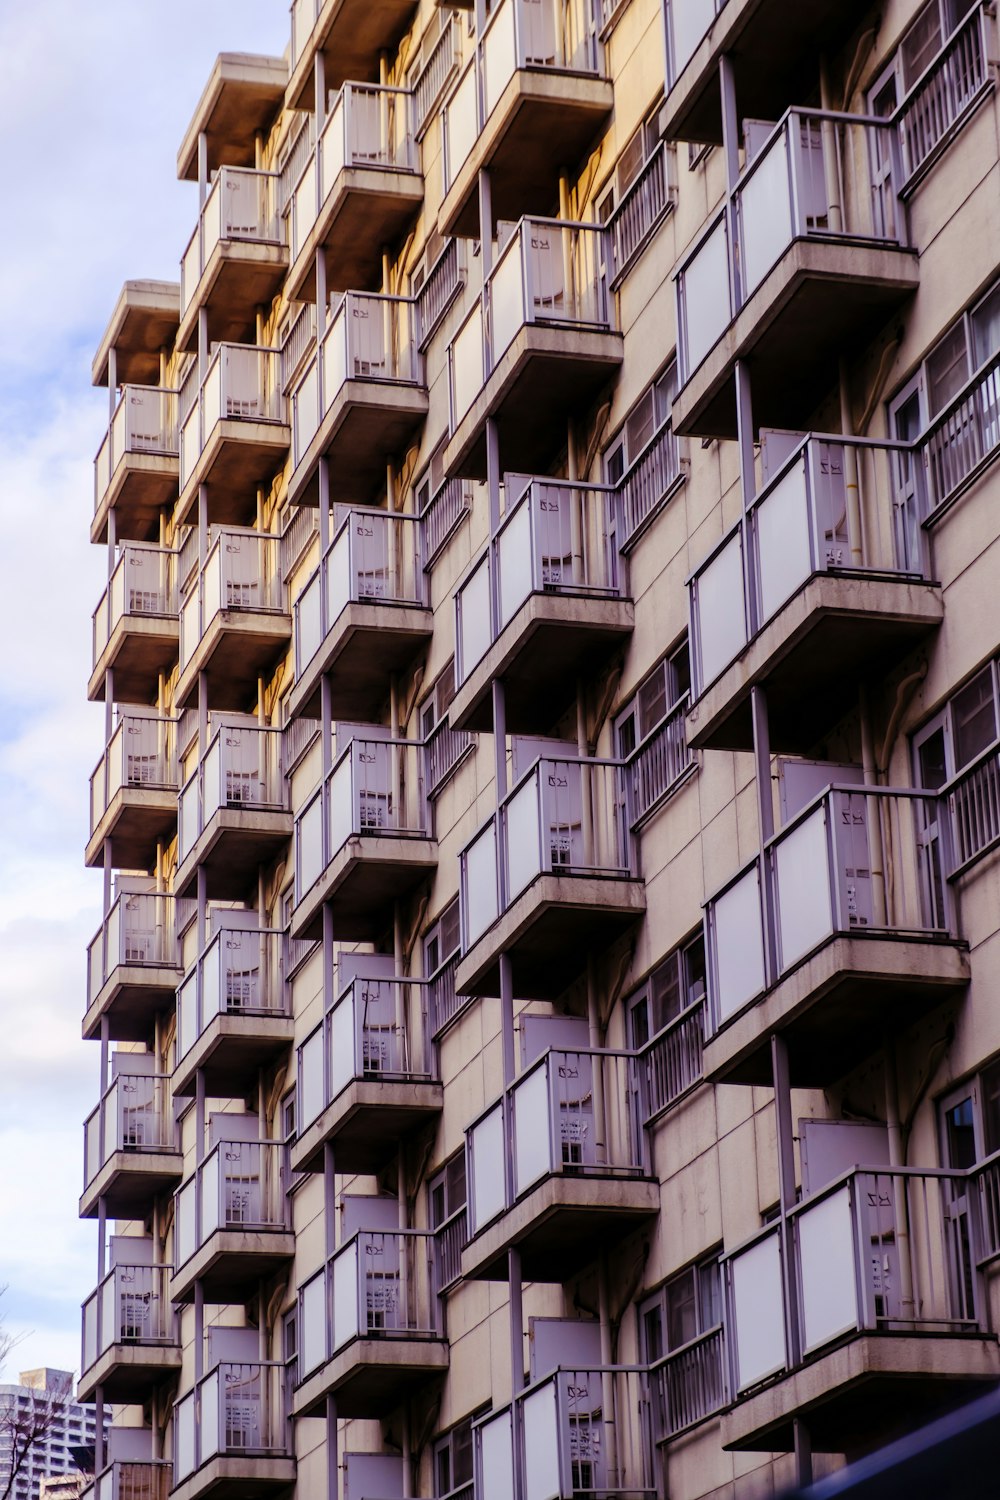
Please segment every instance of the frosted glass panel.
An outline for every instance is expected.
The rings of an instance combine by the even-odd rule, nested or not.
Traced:
[[[827,806],[824,802],[805,820],[774,847],[773,855],[777,892],[780,963],[783,970],[811,950],[832,933],[833,926],[827,839]]]
[[[217,1372],[204,1380],[200,1388],[200,1408],[201,1453],[199,1458],[203,1461],[220,1450],[220,1376]]]
[[[488,552],[479,565],[462,586],[458,598],[458,630],[461,662],[456,665],[461,674],[459,681],[463,681],[486,653],[492,641],[492,627],[490,614],[489,561]]]
[[[176,1195],[176,1213],[174,1237],[175,1241],[175,1264],[181,1267],[196,1251],[196,1181],[191,1179]]]
[[[509,884],[509,897],[512,901],[541,871],[539,785],[539,773],[537,768],[519,790],[510,797],[506,807],[506,842]]]
[[[507,83],[513,75],[516,65],[514,22],[514,0],[506,0],[487,32],[485,44],[485,78],[484,82],[485,112],[488,118]]]
[[[301,1294],[301,1319],[299,1355],[301,1369],[304,1375],[319,1367],[326,1359],[325,1275],[321,1274],[305,1285]]]
[[[505,1179],[505,1149],[502,1110],[499,1105],[476,1124],[469,1133],[472,1158],[472,1174],[470,1206],[471,1212],[471,1228],[474,1233],[506,1207]]]
[[[787,154],[787,131],[783,130],[758,160],[753,172],[738,197],[742,232],[743,293],[745,299],[757,287],[791,241],[791,198]]]
[[[458,88],[448,103],[444,117],[447,153],[447,185],[451,184],[467,157],[478,134],[477,113],[478,72],[473,65],[467,69]]]
[[[208,1237],[220,1227],[220,1195],[219,1154],[218,1149],[208,1157],[201,1169],[199,1180],[201,1196],[201,1211],[202,1227],[201,1244],[205,1243]]]
[[[522,229],[509,244],[498,263],[490,281],[492,324],[491,368],[495,368],[500,357],[510,344],[524,321],[521,245]]]
[[[482,1500],[513,1500],[514,1494],[511,1414],[509,1410],[504,1412],[480,1429],[480,1449],[483,1481],[482,1486]]]
[[[461,420],[480,392],[484,379],[482,321],[482,305],[480,301],[456,337],[451,347],[453,414],[452,431]]]
[[[293,454],[294,462],[298,463],[302,458],[318,427],[318,365],[313,362],[298,389],[294,392],[292,400],[293,412]]]
[[[670,83],[674,83],[714,20],[716,0],[667,0],[672,31],[673,48],[671,60],[673,67]]]
[[[731,1263],[736,1343],[738,1388],[742,1389],[785,1367],[784,1318],[780,1254],[778,1234],[773,1234],[734,1258]]]
[[[535,1391],[525,1399],[522,1409],[523,1417],[525,1460],[525,1500],[556,1500],[560,1496],[559,1455],[556,1385],[554,1381]]]
[[[802,1213],[797,1220],[802,1299],[803,1349],[807,1352],[858,1325],[854,1246],[849,1188],[845,1187]]]
[[[325,1107],[323,1080],[323,1033],[320,1029],[300,1049],[299,1093],[297,1103],[300,1116],[299,1124],[302,1129],[316,1119]]]
[[[761,622],[767,621],[806,580],[812,571],[806,480],[806,461],[804,453],[756,509],[755,515],[760,587]]]
[[[679,287],[683,311],[685,335],[685,374],[692,372],[725,331],[730,319],[729,271],[725,222],[722,218],[685,269]]]
[[[518,608],[532,591],[531,511],[527,500],[518,507],[500,535],[499,542],[499,620],[501,629],[511,619]]]
[[[327,566],[327,614],[328,626],[332,627],[351,598],[350,560],[349,551],[351,519],[349,519],[341,530],[328,557]]]
[[[352,744],[332,774],[329,784],[329,799],[330,853],[332,859],[343,846],[354,831],[352,766],[355,752]]]
[[[474,942],[498,917],[496,822],[492,821],[465,853],[465,878],[468,943]]]
[[[335,1098],[338,1094],[356,1075],[356,1057],[353,992],[331,1012],[331,1098]]]
[[[696,582],[697,616],[696,627],[699,646],[700,671],[699,690],[712,682],[729,663],[741,652],[747,640],[745,613],[741,533],[737,532],[699,575]]]
[[[543,1064],[517,1085],[513,1091],[514,1122],[515,1192],[520,1194],[533,1183],[553,1169],[551,1140],[552,1132],[549,1109],[548,1068],[551,1064]]]
[[[333,1264],[333,1349],[338,1349],[359,1333],[358,1241],[356,1240],[339,1253]]]
[[[720,1022],[733,1015],[763,990],[765,981],[759,867],[755,865],[714,903],[716,969],[718,985],[717,1008]]]
[[[300,899],[319,878],[323,869],[322,827],[323,815],[323,799],[320,795],[301,816],[297,828],[298,842],[297,852],[298,872],[298,883],[297,894]]]
[[[193,1393],[175,1405],[175,1442],[176,1478],[181,1479],[195,1468],[195,1398]]]

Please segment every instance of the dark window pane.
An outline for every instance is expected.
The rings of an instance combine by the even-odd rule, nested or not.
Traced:
[[[956,770],[961,769],[992,743],[997,737],[992,668],[987,667],[954,697],[952,710],[955,736],[955,752]]]
[[[945,1112],[945,1123],[948,1158],[948,1166],[956,1170],[964,1170],[974,1165],[976,1160],[976,1153],[973,1100],[970,1096]]]

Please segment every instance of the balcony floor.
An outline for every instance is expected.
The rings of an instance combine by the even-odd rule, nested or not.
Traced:
[[[859,1454],[940,1413],[943,1406],[961,1403],[1000,1379],[1000,1353],[995,1336],[925,1334],[866,1334],[852,1338],[727,1410],[721,1418],[721,1445],[728,1451],[788,1452],[794,1447],[792,1423],[795,1416],[805,1420],[813,1450],[844,1453],[846,1439]]]
[[[95,511],[90,530],[91,541],[96,544],[107,542],[109,513],[113,510],[115,514],[115,534],[117,540],[158,542],[161,511],[172,506],[178,497],[179,465],[178,456],[153,453],[131,452],[125,454],[117,465],[108,487]]]
[[[192,655],[181,670],[175,689],[175,700],[179,708],[191,707],[197,700],[199,675],[204,670],[207,678],[209,709],[243,712],[257,703],[259,676],[268,676],[272,667],[286,651],[291,639],[292,627],[290,615],[282,611],[267,612],[231,609],[218,611],[210,621]]]
[[[79,1218],[97,1218],[99,1198],[105,1197],[108,1219],[143,1218],[155,1197],[177,1186],[181,1179],[183,1160],[181,1152],[164,1147],[160,1150],[120,1150],[113,1152],[91,1183],[87,1185],[79,1201]]]
[[[898,1032],[937,1005],[961,992],[969,979],[969,961],[965,946],[935,939],[897,938],[861,933],[833,937],[807,957],[759,1001],[737,1015],[705,1045],[703,1071],[708,1081],[772,1086],[770,1037],[778,1032],[787,1040],[792,1087],[826,1088],[869,1056],[883,1034]]]
[[[253,338],[256,330],[256,310],[261,305],[267,311],[288,269],[288,249],[283,245],[245,240],[221,240],[213,249],[188,305],[182,312],[177,335],[177,348],[182,352],[192,352],[198,345],[199,308],[206,307],[208,315],[208,343],[225,342],[241,343]]]
[[[406,449],[428,413],[428,394],[425,386],[352,378],[343,383],[299,462],[295,465],[288,483],[287,502],[319,506],[318,471],[319,458],[326,456],[330,462],[337,502],[369,503],[385,488],[386,462]]]
[[[175,874],[175,892],[179,895],[193,895],[197,889],[197,873],[200,866],[206,869],[208,900],[239,900],[256,890],[260,867],[275,859],[292,837],[292,818],[289,812],[241,807],[229,807],[217,810]]]
[[[207,485],[207,522],[211,525],[249,525],[256,515],[256,487],[269,487],[275,475],[285,464],[291,440],[290,427],[282,422],[254,421],[244,417],[223,418],[215,423],[180,493],[176,515],[178,524],[198,524],[199,486]]]
[[[418,837],[409,838],[389,835],[355,835],[334,856],[325,871],[294,909],[290,929],[294,939],[322,937],[322,909],[325,903],[331,906],[335,939],[346,941],[370,941],[381,935],[394,902],[409,894],[435,870],[439,861],[437,841]]]
[[[132,1342],[112,1344],[82,1375],[77,1386],[76,1400],[86,1402],[94,1399],[97,1387],[103,1386],[104,1399],[115,1404],[135,1405],[144,1403],[157,1386],[182,1368],[182,1355],[179,1346],[170,1343],[154,1344]]]
[[[159,674],[169,675],[178,658],[179,642],[179,623],[177,615],[135,615],[125,615],[117,623],[91,674],[88,685],[88,701],[105,701],[106,675],[109,669],[114,670],[114,700],[121,703],[150,704],[156,699]]]
[[[112,846],[112,862],[118,869],[149,870],[155,860],[157,842],[167,843],[173,837],[177,816],[177,790],[137,786],[127,786],[119,789],[102,815],[86,846],[85,863],[87,868],[103,867],[105,841],[110,838]]]
[[[478,186],[480,170],[490,170],[493,220],[516,222],[525,214],[549,214],[558,197],[559,168],[580,161],[615,103],[610,79],[544,68],[515,70],[446,195],[439,215],[442,234],[478,239],[480,233]]]
[[[425,191],[422,174],[375,167],[356,166],[342,168],[286,278],[284,293],[287,300],[315,302],[315,257],[317,248],[324,247],[328,289],[379,291],[382,278],[381,248],[395,245],[419,212]]]
[[[193,1301],[195,1281],[201,1280],[206,1302],[231,1304],[246,1301],[258,1288],[260,1282],[288,1264],[294,1256],[294,1236],[291,1231],[280,1229],[249,1229],[232,1228],[216,1230],[184,1265],[176,1269],[168,1287],[171,1302],[188,1304]]]
[[[671,410],[674,434],[729,439],[737,438],[734,368],[738,358],[749,361],[755,426],[807,431],[814,411],[836,385],[838,358],[872,342],[877,331],[919,285],[919,262],[915,251],[813,236],[793,241],[680,390]]]
[[[391,55],[409,26],[416,8],[416,0],[324,0],[316,23],[291,73],[286,100],[286,108],[312,110],[315,104],[314,81],[314,58],[317,51],[323,52],[325,63],[326,88],[338,88],[346,81],[377,82],[379,78],[378,55],[384,51]]]
[[[192,1097],[196,1091],[196,1072],[203,1070],[207,1096],[214,1098],[241,1098],[256,1086],[259,1070],[287,1050],[294,1040],[294,1025],[291,1016],[247,1012],[216,1015],[175,1067],[171,1080],[171,1092],[176,1097]]]
[[[509,952],[512,962],[514,994],[526,999],[545,999],[562,992],[583,967],[588,950],[602,951],[646,912],[645,886],[640,880],[547,873],[536,878],[458,962],[454,983],[458,994],[499,996],[499,955]]]
[[[479,1232],[462,1251],[462,1275],[468,1279],[503,1281],[508,1279],[507,1252],[514,1247],[522,1253],[522,1280],[562,1283],[596,1258],[599,1252],[624,1238],[661,1211],[659,1183],[645,1178],[589,1175],[550,1175],[532,1188],[498,1219]]]
[[[634,606],[631,600],[559,593],[533,593],[523,604],[482,659],[459,688],[449,710],[449,722],[457,729],[493,732],[492,683],[497,679],[504,681],[508,733],[544,733],[575,699],[579,677],[595,675],[603,659],[626,641],[634,629]]]
[[[116,383],[156,384],[159,380],[161,351],[172,344],[179,322],[179,287],[177,283],[152,280],[129,280],[124,285],[90,368],[94,386],[108,385],[110,352],[113,346],[116,354]]]
[[[337,1172],[374,1174],[399,1148],[401,1143],[424,1125],[436,1121],[443,1107],[443,1087],[440,1082],[369,1078],[353,1080],[301,1134],[292,1148],[291,1163],[293,1171],[321,1172],[324,1166],[324,1143],[332,1142]]]
[[[391,1412],[412,1392],[425,1390],[429,1382],[446,1374],[449,1362],[448,1345],[440,1340],[383,1337],[356,1339],[337,1352],[330,1361],[309,1377],[298,1389],[293,1400],[294,1417],[324,1415],[327,1394],[337,1395],[337,1418],[373,1419]]]
[[[549,325],[523,324],[450,438],[443,458],[448,477],[486,478],[486,421],[490,417],[497,419],[501,469],[528,474],[547,473],[554,453],[565,441],[566,421],[584,411],[598,392],[612,380],[623,358],[623,338],[618,332]]]
[[[860,575],[817,573],[806,582],[697,699],[687,716],[687,741],[693,749],[752,750],[751,687],[760,683],[766,691],[772,750],[777,753],[806,753],[856,703],[858,682],[867,678],[879,680],[943,621],[943,602],[940,588],[934,584]]]
[[[290,1457],[277,1457],[270,1454],[214,1456],[170,1491],[170,1500],[257,1500],[293,1488],[296,1476],[296,1460]]]
[[[359,601],[348,604],[332,625],[320,647],[296,681],[289,698],[289,717],[320,718],[321,677],[330,674],[331,708],[333,719],[351,722],[377,722],[378,710],[389,694],[391,676],[404,670],[429,641],[433,632],[433,617],[430,609],[414,605]]]
[[[156,1014],[164,1010],[173,1010],[176,1002],[176,989],[182,978],[179,967],[165,965],[161,966],[120,964],[114,968],[86,1012],[81,1029],[84,1040],[99,1039],[102,1018],[106,1015],[109,1021],[109,1040],[114,1041],[149,1041],[153,1036]]]

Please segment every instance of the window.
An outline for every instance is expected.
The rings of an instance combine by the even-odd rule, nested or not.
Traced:
[[[290,1414],[292,1405],[291,1395],[298,1382],[297,1308],[294,1307],[285,1313],[282,1322],[282,1355],[285,1365],[286,1399],[285,1408]]]
[[[428,796],[434,796],[475,743],[468,732],[451,729],[447,721],[447,712],[456,692],[454,661],[453,657],[431,687],[431,691],[420,710],[420,733],[425,745],[427,764],[427,780]]]
[[[461,944],[459,899],[455,897],[443,911],[438,919],[428,931],[424,940],[424,973],[428,978],[429,1002],[432,1031],[434,1035],[466,1005],[468,997],[455,995],[454,974]]]
[[[718,1256],[714,1255],[689,1267],[669,1280],[639,1305],[640,1339],[640,1354],[643,1362],[652,1364],[720,1325],[722,1320],[721,1279]]]
[[[616,719],[615,728],[618,755],[629,763],[626,774],[630,824],[634,828],[656,807],[693,762],[687,743],[684,711],[690,696],[690,667],[688,646],[686,640],[660,663],[643,683],[632,700]]]
[[[920,77],[941,49],[943,44],[965,16],[972,10],[978,0],[930,0],[929,4],[922,10],[901,41],[898,57],[904,90],[908,91]]]
[[[619,487],[622,494],[624,522],[623,547],[633,539],[666,497],[680,473],[679,450],[670,425],[670,410],[677,389],[676,364],[672,360],[638,401],[605,451],[603,460],[605,483]]]
[[[434,1495],[440,1500],[458,1490],[473,1487],[473,1423],[483,1412],[477,1411],[464,1418],[446,1433],[434,1441],[433,1450],[434,1480]]]
[[[694,937],[672,952],[651,974],[642,988],[629,1001],[628,1015],[631,1046],[640,1049],[689,1009],[704,1001],[706,990],[704,941],[701,932]]]
[[[703,1003],[706,991],[704,936],[700,932],[668,955],[627,1002],[627,1019],[630,1045],[639,1053],[640,1123],[645,1124],[657,1117],[701,1079],[704,1032]]]
[[[674,204],[676,195],[675,149],[662,141],[658,105],[634,133],[623,148],[608,182],[597,200],[596,210],[598,221],[607,225],[609,232],[612,286],[617,284],[648,241],[655,227]]]
[[[455,1214],[466,1208],[466,1159],[464,1150],[457,1153],[429,1183],[430,1224],[432,1229],[438,1229]]]
[[[919,786],[927,790],[936,791],[959,774],[970,763],[997,741],[1000,722],[1000,695],[996,662],[991,662],[955,693],[948,704],[913,737],[915,775]]]

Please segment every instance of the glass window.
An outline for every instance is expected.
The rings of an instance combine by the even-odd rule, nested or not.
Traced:
[[[656,1292],[642,1302],[639,1307],[640,1354],[645,1362],[651,1363],[680,1348],[719,1325],[721,1321],[721,1274],[717,1254],[691,1266],[670,1279]]]
[[[956,773],[996,740],[997,736],[993,670],[992,665],[984,669],[969,683],[955,695],[951,705],[953,717]]]
[[[989,361],[1000,349],[1000,284],[990,292],[972,313],[973,357],[977,368]]]
[[[438,920],[427,934],[424,945],[425,972],[429,977],[438,971],[460,948],[460,910],[457,896],[444,910]]]
[[[467,1197],[466,1184],[466,1160],[464,1150],[457,1153],[431,1181],[429,1187],[431,1227],[435,1229],[466,1206]]]
[[[701,1002],[705,995],[705,959],[703,935],[699,933],[695,938],[672,953],[653,971],[645,985],[631,1000],[629,1010],[630,1045],[638,1049],[690,1007]]]
[[[1000,1062],[995,1062],[982,1072],[981,1081],[984,1138],[986,1154],[991,1155],[1000,1149]]]
[[[480,1413],[475,1413],[463,1419],[447,1433],[437,1439],[434,1445],[434,1475],[436,1496],[443,1497],[455,1490],[473,1483],[473,1419]]]
[[[938,344],[927,358],[927,376],[929,408],[932,417],[942,410],[961,389],[970,376],[965,323],[961,320]]]

